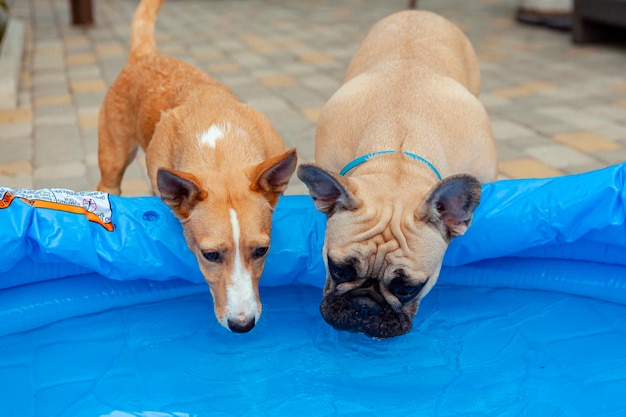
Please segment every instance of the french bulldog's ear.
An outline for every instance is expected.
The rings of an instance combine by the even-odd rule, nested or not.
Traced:
[[[157,174],[157,186],[161,198],[172,210],[177,217],[181,219],[187,218],[195,205],[199,202],[207,198],[208,193],[200,187],[199,182],[193,174],[183,172],[164,168],[159,168]]]
[[[317,209],[329,216],[340,210],[353,210],[357,208],[361,205],[361,201],[356,197],[351,189],[354,188],[348,179],[327,171],[320,167],[314,164],[300,164],[297,174],[300,180],[304,182],[308,189]]]
[[[465,233],[471,222],[474,210],[478,205],[480,201],[481,191],[481,184],[474,176],[462,174],[448,177],[443,180],[434,187],[425,201],[422,214],[425,221],[442,224],[447,232],[450,238],[462,235]]]
[[[283,154],[273,157],[255,166],[252,170],[250,177],[252,179],[251,190],[264,193],[273,208],[277,202],[279,197],[286,189],[289,181],[295,170],[297,165],[297,155],[294,147]]]

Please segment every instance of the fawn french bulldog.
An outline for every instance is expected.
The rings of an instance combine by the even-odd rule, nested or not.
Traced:
[[[497,174],[496,148],[487,114],[478,99],[480,77],[477,58],[469,41],[456,26],[439,15],[424,11],[403,11],[382,19],[371,28],[349,66],[343,84],[322,109],[316,134],[316,164],[301,164],[297,175],[307,186],[318,210],[328,215],[323,255],[327,264],[327,274],[320,311],[325,320],[337,329],[364,333],[375,338],[388,338],[409,332],[420,301],[434,286],[438,278],[443,257],[451,239],[465,233],[480,199],[481,183],[493,181]]]

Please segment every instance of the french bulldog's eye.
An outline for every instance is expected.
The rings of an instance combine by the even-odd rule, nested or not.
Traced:
[[[426,282],[421,283],[416,285],[407,285],[403,279],[394,279],[389,286],[389,289],[394,295],[401,303],[407,303],[415,298],[423,288],[425,286]]]
[[[328,259],[328,264],[329,272],[334,281],[338,283],[341,283],[355,280],[357,277],[357,273],[355,268],[351,265],[338,265],[333,262],[330,258],[326,258]]]
[[[262,257],[266,255],[268,251],[269,247],[265,246],[266,247],[260,247],[254,250],[253,254],[253,258],[257,259]]]
[[[202,254],[204,258],[208,261],[216,263],[220,263],[222,260],[222,258],[219,252],[215,251],[210,251],[208,252],[203,252]]]

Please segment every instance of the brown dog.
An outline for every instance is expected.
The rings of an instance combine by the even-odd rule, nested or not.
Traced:
[[[452,238],[463,234],[469,225],[481,195],[481,183],[495,180],[497,171],[496,150],[487,113],[477,98],[479,87],[479,70],[476,56],[469,41],[456,26],[438,15],[423,11],[404,11],[383,19],[371,29],[349,66],[344,83],[323,108],[316,133],[316,163],[300,165],[298,176],[308,187],[318,209],[328,215],[324,252],[328,272],[320,309],[325,320],[338,329],[360,332],[379,338],[391,337],[409,332],[420,301],[430,290],[437,280],[445,251]]]
[[[242,103],[224,86],[190,64],[158,54],[154,39],[155,19],[163,0],[142,0],[136,11],[132,24],[129,61],[108,92],[99,114],[99,147],[98,152],[101,175],[98,190],[119,195],[123,173],[135,156],[138,146],[145,149],[147,168],[153,191],[171,208],[182,224],[186,241],[196,258],[213,297],[216,317],[223,326],[235,332],[246,332],[253,328],[261,313],[258,284],[270,242],[272,212],[296,167],[297,157],[294,149],[287,151],[280,137],[264,116]]]

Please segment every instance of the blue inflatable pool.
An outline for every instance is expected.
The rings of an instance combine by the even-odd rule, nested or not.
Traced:
[[[109,416],[114,417],[223,416],[626,416],[626,164],[575,176],[546,179],[500,181],[484,186],[483,198],[468,234],[452,242],[438,284],[422,303],[410,334],[382,341],[331,329],[318,313],[325,270],[320,256],[324,230],[324,217],[315,211],[308,196],[282,197],[275,214],[272,245],[262,280],[263,316],[250,334],[230,334],[215,321],[209,292],[185,243],[178,223],[156,197],[129,198],[55,190],[0,190],[0,416]]]

